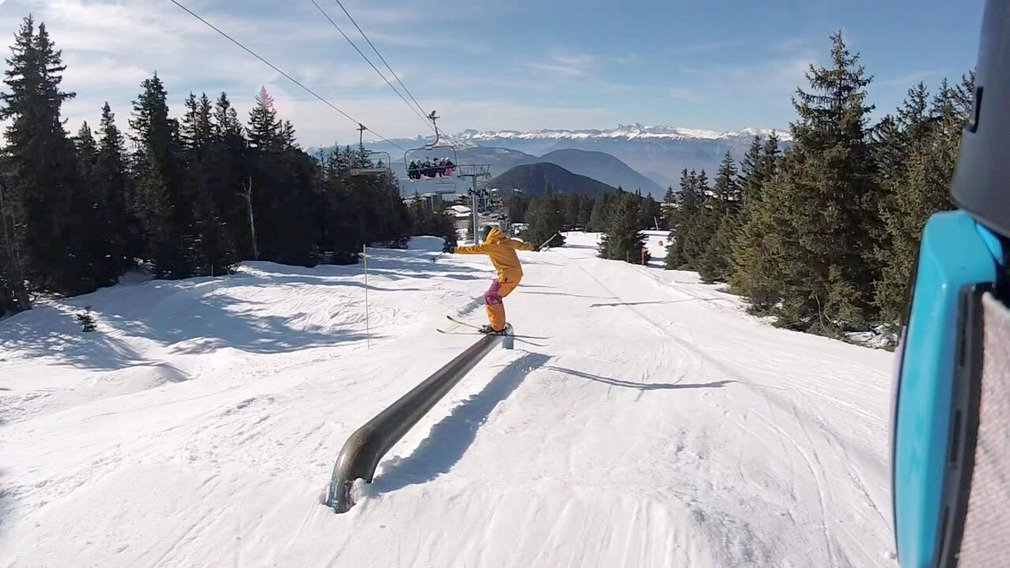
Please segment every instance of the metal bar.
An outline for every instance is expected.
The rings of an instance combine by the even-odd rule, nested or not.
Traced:
[[[344,444],[336,461],[327,494],[326,504],[337,513],[347,512],[353,505],[350,492],[355,479],[363,479],[368,483],[372,482],[374,472],[381,458],[471,370],[501,341],[508,350],[513,345],[511,324],[506,324],[506,335],[488,335],[481,338],[470,347],[353,433]]]

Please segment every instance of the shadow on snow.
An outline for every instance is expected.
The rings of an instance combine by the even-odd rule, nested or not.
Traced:
[[[451,413],[433,426],[427,437],[414,452],[405,458],[389,460],[373,484],[375,494],[387,493],[412,485],[430,481],[447,472],[462,458],[475,439],[480,428],[496,406],[515,391],[529,373],[545,364],[551,358],[545,354],[527,353],[501,369],[482,391],[473,395],[453,409]]]

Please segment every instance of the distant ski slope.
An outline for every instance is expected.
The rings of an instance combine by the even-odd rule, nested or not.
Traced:
[[[233,277],[127,284],[69,301],[39,306],[0,325],[0,566],[518,566],[892,566],[886,459],[890,354],[773,328],[743,313],[739,300],[698,282],[696,275],[596,259],[594,235],[573,234],[564,249],[522,255],[527,276],[505,305],[517,332],[552,337],[547,348],[525,346],[493,352],[389,454],[351,512],[337,516],[318,502],[340,447],[356,428],[471,343],[473,337],[433,334],[448,312],[483,319],[482,295],[493,272],[484,257],[434,257],[441,243],[417,238],[412,251],[375,251],[368,264],[370,349],[365,340],[364,277],[359,266],[306,269],[251,262]],[[97,313],[99,332],[82,335],[69,314],[88,304]]]

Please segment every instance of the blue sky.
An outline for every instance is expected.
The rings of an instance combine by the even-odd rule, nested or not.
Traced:
[[[440,127],[451,133],[466,129],[609,128],[633,122],[734,131],[746,127],[785,128],[795,116],[789,98],[803,84],[808,64],[827,61],[830,32],[840,29],[874,79],[869,96],[881,115],[899,105],[907,88],[921,79],[933,88],[944,77],[957,78],[974,65],[983,0],[724,1],[662,0],[615,2],[611,0],[341,0],[425,110],[437,109]],[[29,10],[46,23],[68,66],[64,86],[78,94],[64,109],[74,131],[83,119],[96,124],[100,107],[108,99],[124,128],[141,81],[156,70],[166,83],[174,116],[189,91],[228,92],[244,116],[261,85],[273,94],[283,117],[293,121],[303,146],[356,141],[356,125],[165,0],[0,0],[0,29],[9,39]],[[386,137],[412,137],[425,132],[425,125],[362,59],[309,0],[179,0],[373,130]],[[386,71],[333,0],[315,0],[381,69]]]

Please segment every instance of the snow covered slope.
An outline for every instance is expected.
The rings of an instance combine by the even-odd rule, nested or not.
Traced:
[[[68,301],[46,304],[0,324],[0,566],[188,566],[548,566],[892,566],[886,461],[890,354],[773,328],[742,313],[740,301],[698,281],[696,275],[595,259],[595,235],[572,234],[565,249],[523,254],[527,277],[505,304],[517,332],[552,337],[545,348],[517,343],[515,351],[495,350],[387,456],[356,507],[342,516],[318,503],[338,452],[348,434],[471,343],[474,337],[433,334],[448,312],[483,318],[482,296],[492,272],[485,258],[442,256],[433,264],[435,242],[420,240],[421,251],[376,251],[369,261],[368,322],[361,266],[300,268],[250,262],[235,276],[122,285]],[[87,304],[97,313],[98,332],[83,335],[70,315]]]

